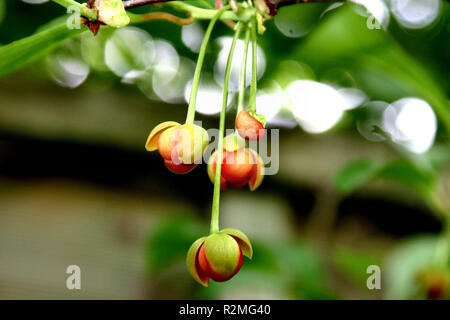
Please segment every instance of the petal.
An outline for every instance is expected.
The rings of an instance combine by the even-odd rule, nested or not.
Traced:
[[[179,146],[180,138],[181,126],[174,126],[166,129],[160,133],[157,142],[157,147],[160,154],[163,159],[172,161],[177,164],[181,163],[179,155],[179,151],[180,147]]]
[[[205,286],[209,286],[209,279],[199,267],[197,261],[198,250],[202,245],[203,244],[206,237],[202,237],[197,240],[193,243],[188,251],[186,261],[187,268],[189,272],[196,281]]]
[[[240,149],[233,152],[226,152],[223,163],[222,170],[222,176],[230,183],[235,184],[239,184],[243,183],[246,184],[254,173],[256,166],[256,161],[249,149]]]
[[[189,124],[185,124],[180,126],[180,130],[179,134],[180,136],[179,141],[177,145],[178,152],[182,162],[186,164],[197,163],[201,161],[204,152],[209,143],[209,136],[206,130],[198,125]]]
[[[221,233],[225,233],[233,237],[238,243],[242,251],[243,255],[244,255],[250,259],[252,259],[253,250],[252,247],[251,243],[247,236],[242,232],[236,229],[232,228],[227,228],[220,231]]]
[[[249,187],[251,191],[255,190],[259,187],[262,182],[264,177],[264,173],[265,169],[264,164],[258,153],[250,149],[250,152],[253,156],[255,160],[256,164],[256,168],[254,171],[252,176],[249,181]]]
[[[164,160],[164,163],[167,168],[168,169],[172,172],[176,174],[184,174],[188,173],[194,169],[197,165],[198,164],[177,164],[169,160]]]
[[[210,235],[205,239],[204,246],[204,250],[208,268],[208,275],[216,281],[225,281],[234,276],[240,267],[242,253],[237,240],[231,236],[225,233],[215,233]]]
[[[145,147],[147,151],[153,151],[157,149],[158,148],[158,144],[157,144],[160,134],[165,130],[171,127],[180,125],[179,123],[172,121],[166,121],[156,126],[151,132],[148,137]]]
[[[224,149],[229,152],[233,152],[239,149],[240,149],[244,148],[246,143],[244,139],[236,132],[232,133],[234,134],[230,134],[225,137],[223,143]]]

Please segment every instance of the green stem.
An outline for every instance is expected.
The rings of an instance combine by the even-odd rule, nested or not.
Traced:
[[[256,18],[255,16],[251,23],[252,48],[252,76],[251,80],[250,91],[248,111],[256,112],[256,102],[257,80],[257,44],[256,35],[257,23]]]
[[[239,90],[238,99],[237,114],[239,114],[239,112],[243,110],[244,102],[245,91],[246,75],[247,63],[248,51],[250,36],[250,29],[248,26],[245,33],[244,48],[244,53],[242,62],[241,66],[240,75]]]
[[[79,9],[81,15],[91,20],[97,20],[98,18],[96,11],[92,9],[87,8],[86,6],[76,1],[72,0],[51,0],[54,2],[62,6],[67,8],[75,6],[75,7]]]
[[[232,60],[236,44],[243,26],[244,25],[240,22],[236,25],[236,29],[231,46],[229,53],[225,71],[224,85],[223,92],[223,100],[220,118],[219,133],[217,151],[216,169],[214,183],[214,188],[212,210],[211,221],[210,234],[215,233],[219,231],[219,212],[221,176],[221,167],[223,155],[223,137],[225,129],[225,120],[226,110],[228,99],[228,89],[231,70]]]
[[[200,79],[201,71],[203,63],[205,56],[207,45],[209,41],[214,25],[224,12],[231,7],[228,5],[219,10],[214,16],[211,20],[208,27],[203,40],[200,50],[195,71],[193,81],[190,98],[186,120],[186,123],[193,124],[195,117],[195,109],[198,90]]]
[[[187,4],[182,1],[174,1],[172,2],[167,2],[166,5],[180,11],[189,12],[191,17],[198,20],[209,20],[213,18],[217,14],[218,10],[214,9],[206,9]],[[227,11],[222,15],[221,20],[246,21],[250,19],[253,14],[254,16],[255,9],[251,8],[247,8],[247,9],[238,15],[232,11]],[[222,7],[219,11],[223,9]]]

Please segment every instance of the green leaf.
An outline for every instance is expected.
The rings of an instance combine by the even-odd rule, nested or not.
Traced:
[[[385,179],[395,181],[405,185],[409,187],[422,194],[428,194],[431,190],[433,186],[434,182],[434,177],[432,173],[423,171],[419,169],[415,166],[409,162],[403,160],[399,160],[387,164],[379,171],[378,176]]]
[[[207,227],[202,225],[192,218],[180,217],[178,216],[163,222],[150,237],[147,248],[147,253],[148,263],[151,271],[156,274],[160,272],[166,267],[172,263],[185,260],[188,250],[194,241],[207,234]]]
[[[368,159],[362,159],[348,164],[341,168],[336,175],[335,180],[335,184],[338,190],[343,193],[348,193],[352,192],[362,185],[368,182],[377,176],[381,166],[372,160]]]
[[[396,160],[382,165],[372,160],[366,159],[362,159],[348,164],[339,170],[335,177],[335,184],[338,190],[343,193],[348,193],[352,192],[364,184],[376,179],[384,179],[396,182],[404,185],[414,190],[423,196],[428,197],[431,193],[434,187],[436,177],[435,172],[422,170],[409,161],[403,160]]]
[[[385,294],[387,299],[409,299],[416,298],[419,290],[417,279],[419,272],[428,266],[433,258],[437,242],[436,236],[421,236],[406,240],[393,250],[389,255],[385,263],[383,269],[387,278],[382,282],[386,285]]]
[[[81,33],[86,30],[85,28],[77,29],[68,29],[66,25],[65,19],[58,19],[58,23],[50,22],[51,26],[35,34],[0,47],[0,77],[4,76],[9,73],[39,58],[62,42],[62,41]]]
[[[366,282],[368,275],[366,272],[368,266],[373,265],[381,265],[381,259],[373,253],[364,251],[359,251],[349,248],[338,247],[334,250],[333,255],[333,261],[336,267],[344,274],[354,283],[356,287],[361,288],[366,288]]]
[[[328,299],[337,298],[328,290],[326,279],[326,272],[323,260],[316,248],[306,242],[296,241],[297,242],[285,243],[271,248],[276,256],[276,260],[279,264],[280,269],[280,278],[285,278],[288,282],[295,293],[297,298],[308,299]]]

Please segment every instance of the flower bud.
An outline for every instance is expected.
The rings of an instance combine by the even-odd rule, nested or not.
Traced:
[[[261,115],[257,115],[257,114],[253,112],[249,112],[245,110],[240,111],[235,120],[235,126],[238,131],[240,136],[248,140],[259,140],[265,136],[265,117]]]
[[[248,184],[251,191],[254,191],[262,182],[264,175],[264,165],[258,154],[253,150],[246,148],[241,148],[234,151],[223,150],[221,176],[221,189],[224,190],[229,187],[240,188]],[[217,160],[217,151],[212,154],[207,167],[209,178],[214,184]]]
[[[229,228],[199,239],[194,242],[188,252],[186,261],[188,270],[195,280],[204,286],[208,286],[210,278],[218,282],[226,281],[232,278],[240,269],[242,265],[244,255],[251,259],[252,257],[252,246],[247,236],[238,230]]]
[[[149,152],[157,149],[162,157],[167,168],[174,173],[182,174],[191,171],[201,161],[203,154],[209,142],[209,137],[206,131],[202,127],[192,124],[185,124],[181,125],[175,122],[164,122],[154,128],[147,139],[146,148]]]

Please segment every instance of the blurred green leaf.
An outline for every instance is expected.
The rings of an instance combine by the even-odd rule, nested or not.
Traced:
[[[328,4],[316,4],[299,4],[290,6],[282,7],[275,16],[274,19],[275,24],[281,33],[286,36],[296,38],[303,36],[309,32],[319,21],[322,13],[328,6]]]
[[[280,267],[280,277],[285,277],[286,281],[291,284],[291,289],[295,294],[296,298],[309,299],[325,299],[336,298],[327,288],[325,271],[322,259],[316,249],[308,244],[298,241],[294,243],[288,243],[273,249]]]
[[[352,192],[364,184],[372,180],[380,178],[397,182],[407,186],[425,196],[429,196],[433,189],[435,181],[435,177],[434,172],[425,171],[418,168],[410,162],[403,160],[396,160],[382,165],[370,159],[357,160],[346,165],[338,171],[335,177],[335,184],[338,190],[343,193],[348,193]]]
[[[343,193],[348,193],[352,192],[364,184],[375,178],[380,169],[380,165],[374,161],[369,159],[362,159],[345,165],[344,167],[340,169],[336,175],[335,184],[338,190]]]
[[[359,288],[366,288],[366,283],[368,276],[366,272],[368,266],[373,265],[382,265],[379,257],[372,253],[359,251],[349,248],[337,247],[333,252],[333,261],[336,267],[346,276]]]
[[[426,172],[419,169],[411,163],[404,160],[399,160],[387,164],[382,167],[378,174],[379,177],[398,182],[403,184],[409,187],[422,194],[427,195],[430,193],[433,187],[434,179],[434,175],[430,172]]]
[[[156,274],[160,272],[164,268],[176,261],[185,260],[187,252],[192,243],[197,239],[207,234],[207,227],[192,218],[178,216],[170,219],[163,222],[150,237],[147,248],[147,253],[148,263],[151,271]]]
[[[431,169],[436,171],[436,172],[440,171],[445,168],[445,166],[449,164],[450,162],[450,145],[446,144],[435,144],[424,156],[426,163]]]
[[[385,263],[382,271],[386,276],[383,282],[385,287],[385,298],[390,299],[410,299],[416,297],[418,288],[417,277],[419,272],[428,266],[432,260],[437,241],[434,236],[421,236],[406,240],[390,253]]]
[[[65,19],[57,19],[58,23],[50,22],[51,27],[47,28],[44,26],[42,31],[40,31],[35,34],[0,47],[0,77],[5,75],[21,67],[27,63],[34,61],[39,58],[65,40],[86,30],[85,28],[77,29],[68,29],[66,25]]]

